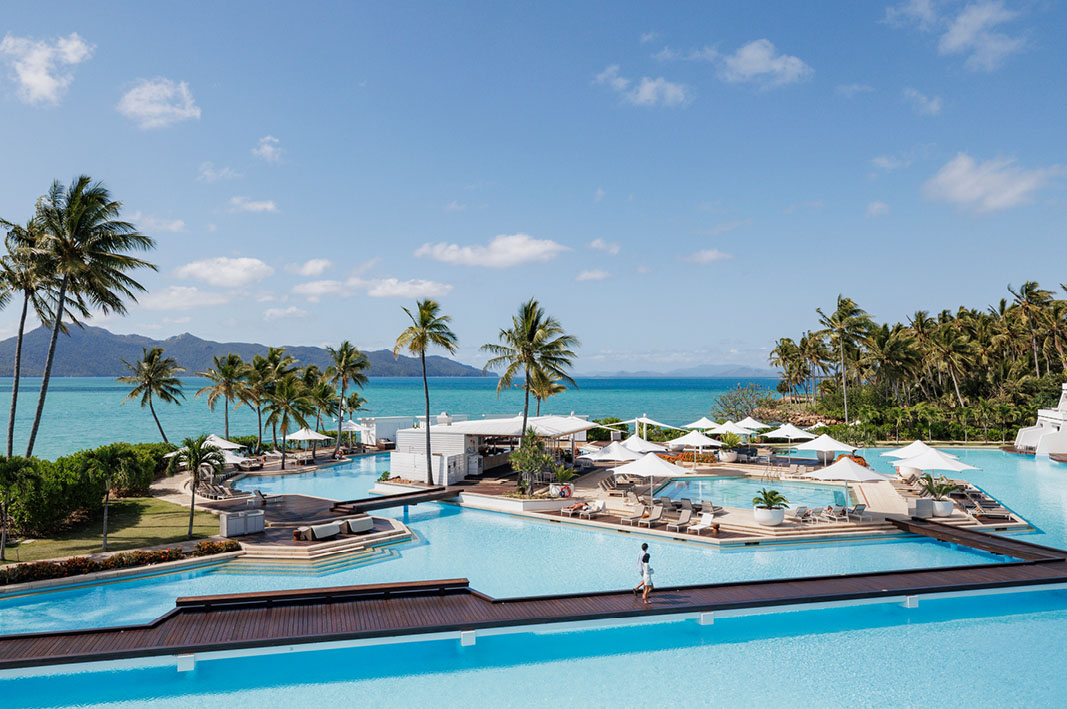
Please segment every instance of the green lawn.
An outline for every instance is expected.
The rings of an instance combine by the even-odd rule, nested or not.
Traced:
[[[150,497],[113,500],[109,510],[109,551],[136,549],[185,541],[188,529],[188,509],[175,504]],[[28,540],[7,548],[7,562],[25,561],[82,555],[101,551],[102,515],[53,538]],[[201,538],[217,534],[219,529],[217,516],[197,510],[194,520],[194,538]]]

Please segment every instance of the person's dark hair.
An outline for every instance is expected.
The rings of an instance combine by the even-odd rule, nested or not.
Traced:
[[[648,544],[646,543],[642,543],[641,547],[642,551],[647,551],[648,549]]]
[[[650,561],[650,555],[647,553],[645,553],[642,558],[642,562],[647,563]]]

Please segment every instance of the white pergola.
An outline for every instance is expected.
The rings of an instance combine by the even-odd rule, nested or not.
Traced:
[[[706,430],[714,427],[718,425],[718,423],[709,419],[705,416],[695,421],[685,425],[684,428],[691,429]]]
[[[637,460],[641,458],[641,454],[630,449],[625,446],[620,442],[615,441],[597,451],[579,456],[581,458],[595,462],[606,461],[624,462]]]
[[[785,439],[789,441],[798,440],[810,440],[816,438],[816,435],[799,428],[788,422],[779,428],[769,432],[761,434],[764,438],[781,439]]]
[[[640,437],[635,433],[620,443],[625,447],[637,453],[648,453],[663,452],[668,449],[664,446],[656,443],[650,442]]]

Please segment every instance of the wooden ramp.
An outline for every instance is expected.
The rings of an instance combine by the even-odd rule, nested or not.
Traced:
[[[362,513],[370,511],[401,506],[415,505],[423,502],[436,501],[457,496],[457,491],[444,487],[435,487],[391,495],[383,495],[335,503],[331,508],[332,512],[345,515]]]
[[[900,519],[889,518],[886,520],[903,531],[936,539],[940,541],[971,547],[979,550],[1026,560],[1044,560],[1067,559],[1067,551],[1035,544],[1016,538],[987,533],[955,526],[951,526],[927,519],[914,518]]]

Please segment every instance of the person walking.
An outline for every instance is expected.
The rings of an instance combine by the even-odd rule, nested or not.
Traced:
[[[648,550],[648,543],[642,543],[638,558],[638,568],[639,582],[633,589],[634,595],[638,595],[642,588],[643,570],[644,558],[647,554]]]
[[[652,580],[653,570],[650,564],[650,555],[645,553],[642,558],[641,568],[642,574],[642,580],[640,586],[642,593],[642,600],[645,605],[649,604],[649,596],[654,587]]]

